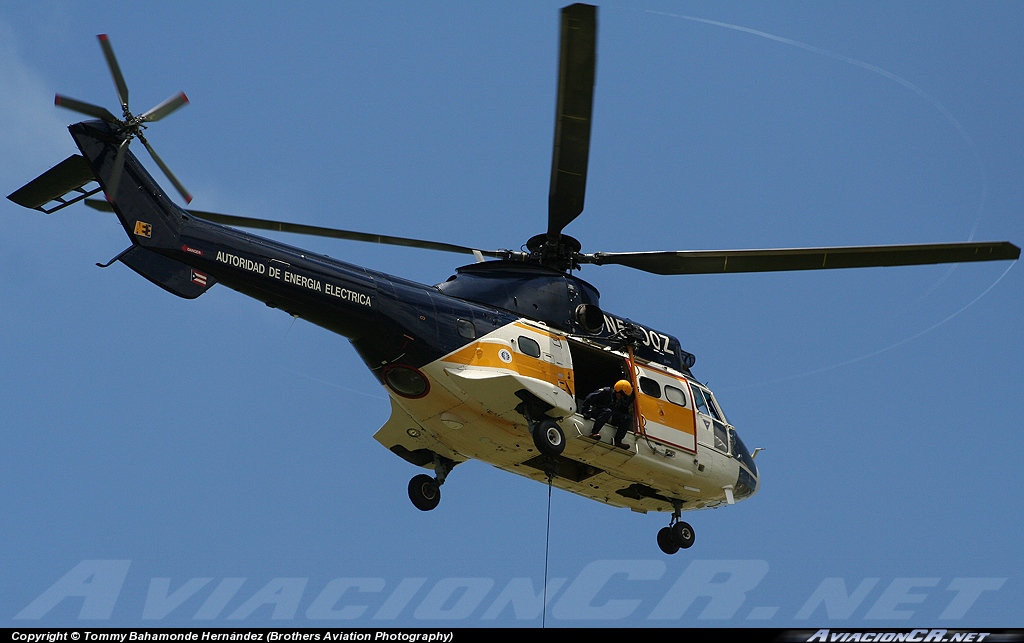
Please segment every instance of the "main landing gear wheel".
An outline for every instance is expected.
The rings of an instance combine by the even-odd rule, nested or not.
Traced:
[[[672,500],[673,512],[669,526],[662,528],[657,535],[657,540],[660,550],[669,555],[677,553],[679,549],[688,549],[694,544],[695,536],[693,528],[687,523],[679,520],[681,513],[683,501],[677,499]]]
[[[657,541],[660,548],[663,552],[669,555],[675,554],[680,548],[679,544],[676,543],[673,533],[673,529],[670,527],[664,527],[657,533]]]
[[[556,456],[561,454],[565,448],[565,437],[563,432],[559,425],[553,420],[544,420],[535,424],[532,432],[535,445],[542,454],[550,456]]]
[[[686,522],[677,522],[670,526],[662,528],[657,535],[657,541],[660,549],[665,553],[669,555],[675,554],[681,549],[686,549],[691,547],[695,540],[693,528]]]
[[[415,507],[422,511],[429,511],[437,507],[441,498],[439,483],[433,478],[425,474],[418,474],[411,479],[409,484],[408,491],[410,499]]]
[[[694,544],[695,536],[693,528],[687,522],[677,522],[670,528],[674,542],[678,544],[679,548],[685,549],[689,548]]]

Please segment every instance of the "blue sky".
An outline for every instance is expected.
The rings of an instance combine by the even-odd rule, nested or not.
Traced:
[[[47,217],[0,202],[0,360],[0,626],[539,626],[542,617],[528,599],[543,587],[548,488],[474,462],[449,476],[440,508],[421,514],[408,501],[405,484],[418,470],[381,448],[371,437],[390,411],[386,396],[344,339],[221,287],[190,303],[157,289],[122,265],[96,269],[129,243],[112,217],[78,206]],[[729,276],[657,277],[618,267],[587,267],[580,275],[601,289],[603,308],[678,336],[749,447],[761,447],[762,491],[734,507],[686,514],[698,537],[694,548],[667,558],[654,541],[668,514],[632,514],[555,490],[551,500],[549,626],[1024,627],[1024,557],[1019,546],[1024,403],[1024,273],[1004,263]],[[55,92],[114,108],[116,96],[95,35],[109,33],[138,112],[183,89],[193,104],[150,128],[149,140],[195,196],[193,208],[494,248],[516,247],[544,228],[553,124],[559,3],[258,3],[103,3],[102,7],[43,1],[0,5],[0,175],[6,195],[75,150],[65,128],[76,116],[51,106]],[[1020,38],[1024,7],[1016,3],[707,3],[638,1],[601,4],[593,133],[585,214],[567,229],[589,252],[1001,240],[1024,243],[1024,46]],[[291,237],[289,242],[420,282],[440,283],[464,260],[456,255]]]

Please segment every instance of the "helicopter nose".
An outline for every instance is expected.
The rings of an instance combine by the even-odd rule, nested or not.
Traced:
[[[734,495],[737,500],[747,498],[755,494],[759,487],[759,482],[758,473],[756,467],[748,471],[746,467],[740,465],[737,480],[734,486]]]

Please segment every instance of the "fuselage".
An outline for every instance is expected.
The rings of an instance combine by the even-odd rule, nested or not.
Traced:
[[[689,373],[694,360],[671,336],[599,310],[597,290],[578,278],[540,266],[506,261],[465,266],[448,282],[435,286],[416,283],[197,218],[173,204],[129,151],[122,181],[108,198],[133,244],[120,260],[147,279],[180,296],[192,298],[219,283],[348,338],[392,400],[392,418],[374,435],[386,448],[416,465],[435,467],[439,458],[452,465],[474,458],[514,473],[545,481],[553,471],[552,484],[602,502],[639,511],[673,511],[715,506],[748,497],[757,490],[757,468],[710,392]],[[636,386],[635,422],[624,450],[589,438],[592,423],[576,411],[585,394],[624,377]],[[117,135],[104,122],[92,121],[70,126],[79,148],[103,186],[117,154]],[[530,438],[530,427],[539,414],[558,423],[566,438],[565,451],[556,457],[540,454]],[[534,417],[522,409],[527,401]]]

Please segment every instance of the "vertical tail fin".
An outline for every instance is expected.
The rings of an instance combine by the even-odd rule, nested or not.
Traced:
[[[123,152],[121,134],[112,126],[102,121],[87,121],[70,126],[69,130],[97,180],[104,189],[107,198],[132,242],[147,248],[175,248],[180,245],[178,241],[184,215],[183,211],[171,201],[130,150]],[[119,150],[124,156],[120,179],[112,187],[111,180]]]

